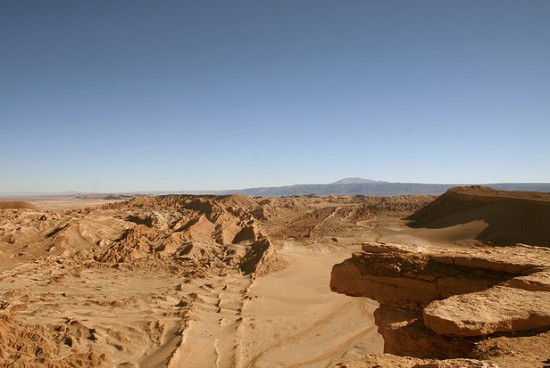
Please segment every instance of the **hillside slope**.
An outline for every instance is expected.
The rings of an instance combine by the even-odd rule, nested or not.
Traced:
[[[26,201],[0,201],[0,209],[26,209],[39,210],[39,208],[30,202]]]
[[[483,221],[488,225],[477,235],[476,239],[498,245],[512,245],[519,242],[533,245],[550,247],[550,193],[507,191],[495,190],[491,188],[478,186],[452,188],[433,202],[413,215],[410,226],[436,229],[445,228],[477,221]]]

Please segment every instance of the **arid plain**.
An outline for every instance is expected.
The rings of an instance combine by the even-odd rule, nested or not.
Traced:
[[[216,196],[169,195],[165,196],[139,196],[129,200],[67,197],[13,199],[0,202],[0,356],[1,366],[93,367],[333,367],[548,367],[550,280],[550,194],[494,191],[486,187],[454,188],[442,196],[395,196],[389,197],[335,196],[249,197],[238,195]]]

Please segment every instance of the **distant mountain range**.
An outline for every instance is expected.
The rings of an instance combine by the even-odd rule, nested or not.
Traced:
[[[352,184],[361,184],[382,183],[387,183],[383,181],[378,181],[354,177],[348,177],[350,178],[345,178],[337,181],[331,184],[345,185]]]
[[[252,196],[271,196],[275,197],[279,196],[302,195],[315,194],[320,196],[337,195],[361,195],[384,196],[412,194],[424,194],[439,195],[447,191],[450,187],[465,186],[465,184],[433,184],[411,183],[395,183],[358,178],[346,178],[330,184],[301,184],[289,186],[273,187],[264,187],[235,190],[219,191],[214,194],[240,194]],[[479,184],[501,190],[532,191],[550,192],[550,183],[497,183],[493,184]]]
[[[342,179],[330,184],[300,184],[288,186],[270,187],[261,187],[235,190],[195,191],[154,191],[127,193],[82,193],[74,192],[52,193],[0,193],[0,196],[18,196],[22,197],[35,196],[54,196],[58,195],[73,196],[77,199],[101,198],[106,199],[126,199],[136,195],[181,194],[214,194],[218,195],[229,194],[239,194],[251,196],[258,196],[275,197],[297,195],[306,195],[313,194],[321,196],[336,195],[352,195],[385,196],[413,194],[440,195],[452,187],[465,186],[470,184],[434,184],[412,183],[396,183],[351,177]],[[492,184],[477,184],[500,190],[550,192],[550,183],[494,183]]]

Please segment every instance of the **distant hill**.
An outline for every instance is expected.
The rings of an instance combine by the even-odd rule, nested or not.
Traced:
[[[410,218],[414,220],[409,226],[437,229],[448,228],[459,229],[456,227],[464,224],[482,221],[487,225],[476,235],[476,239],[498,245],[513,245],[520,242],[532,245],[550,247],[550,193],[546,193],[523,191],[502,191],[480,186],[452,188],[425,207],[418,211]]]
[[[361,195],[384,196],[414,194],[420,194],[439,195],[444,193],[451,187],[462,186],[455,184],[433,184],[411,183],[394,183],[358,178],[346,178],[329,184],[301,184],[289,186],[271,187],[263,187],[235,190],[217,191],[216,194],[240,194],[252,196],[266,196],[277,197],[282,196],[315,194],[320,196],[337,195]],[[493,184],[481,184],[499,190],[530,191],[550,192],[550,183],[497,183]]]
[[[30,202],[26,201],[0,201],[0,209],[26,209],[39,210],[39,208]]]
[[[355,177],[351,177],[349,178],[345,178],[340,180],[333,183],[331,184],[336,184],[340,185],[345,184],[345,185],[352,184],[361,184],[380,183],[386,183],[382,181],[377,181],[373,180],[360,178]]]

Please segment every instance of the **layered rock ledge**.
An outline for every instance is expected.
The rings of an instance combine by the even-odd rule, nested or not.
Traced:
[[[489,362],[470,359],[454,359],[444,360],[422,359],[406,357],[400,357],[389,354],[385,354],[381,355],[370,355],[356,361],[338,365],[337,368],[423,368],[499,368],[496,364]]]
[[[330,286],[333,291],[353,296],[372,298],[382,304],[375,314],[376,322],[385,342],[385,352],[422,358],[486,358],[492,340],[496,341],[504,336],[512,339],[520,334],[531,338],[543,336],[542,343],[547,344],[550,340],[550,270],[550,249],[518,245],[511,247],[497,247],[481,246],[464,248],[433,246],[417,246],[377,243],[364,243],[362,252],[355,252],[351,258],[333,267]]]

